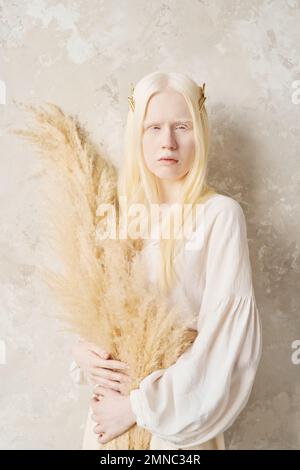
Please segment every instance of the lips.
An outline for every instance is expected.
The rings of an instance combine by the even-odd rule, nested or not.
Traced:
[[[169,161],[178,162],[178,160],[173,157],[162,157],[158,160],[161,161]]]

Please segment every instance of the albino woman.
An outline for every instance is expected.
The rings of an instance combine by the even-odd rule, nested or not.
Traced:
[[[183,74],[157,72],[145,76],[135,87],[131,96],[125,138],[125,157],[119,176],[119,195],[126,198],[127,207],[135,203],[144,204],[149,214],[152,204],[159,204],[161,208],[167,208],[166,217],[174,204],[190,204],[193,209],[198,208],[196,223],[188,243],[172,236],[163,240],[152,235],[145,242],[142,252],[149,275],[149,282],[156,283],[166,294],[168,301],[180,305],[192,328],[198,332],[195,341],[170,368],[155,371],[144,378],[137,389],[124,396],[119,391],[120,382],[128,380],[129,374],[121,361],[112,361],[103,349],[80,338],[74,347],[74,360],[70,369],[75,381],[80,383],[89,382],[95,386],[87,421],[82,449],[100,449],[101,445],[120,435],[136,423],[152,433],[150,449],[225,449],[224,431],[231,426],[245,406],[250,396],[262,351],[262,339],[261,324],[253,290],[245,216],[239,203],[232,198],[218,193],[206,184],[209,141],[208,121],[205,106],[205,89]],[[105,395],[105,404],[96,398]],[[188,222],[187,216],[182,220],[185,227]]]

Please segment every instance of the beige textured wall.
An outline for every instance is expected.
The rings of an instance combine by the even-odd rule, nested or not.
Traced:
[[[27,0],[11,2],[0,0],[0,129],[1,147],[0,170],[0,283],[0,449],[75,449],[80,447],[90,389],[73,385],[68,375],[72,337],[60,330],[60,323],[52,318],[57,308],[45,290],[36,272],[36,263],[47,258],[42,208],[38,195],[45,179],[33,150],[7,134],[8,127],[24,123],[24,115],[16,109],[13,100],[37,103],[51,101],[60,105],[65,111],[76,114],[103,151],[118,165],[121,160],[122,135],[130,85],[147,73],[157,70],[180,71],[189,74],[200,84],[206,81],[207,105],[211,123],[213,142],[211,151],[210,180],[222,193],[230,195],[240,202],[245,211],[256,296],[263,323],[264,351],[256,382],[248,405],[226,435],[226,446],[231,449],[247,448],[268,449],[300,449],[300,365],[298,359],[292,360],[292,342],[300,340],[299,275],[299,203],[300,175],[299,157],[300,83],[300,0],[213,0],[169,0],[149,2],[145,0]]]

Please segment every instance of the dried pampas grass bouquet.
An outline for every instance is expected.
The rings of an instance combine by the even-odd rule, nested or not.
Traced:
[[[140,255],[143,248],[143,240],[103,239],[97,238],[97,231],[104,228],[108,220],[96,214],[100,204],[113,204],[118,215],[117,169],[97,152],[76,118],[67,115],[56,105],[48,103],[43,107],[35,107],[28,105],[18,104],[25,110],[30,112],[34,119],[30,126],[25,129],[12,129],[13,133],[27,140],[37,148],[49,182],[43,197],[47,206],[48,242],[55,257],[60,260],[62,271],[44,266],[39,267],[42,276],[61,307],[59,317],[63,322],[64,328],[98,344],[111,353],[112,358],[126,363],[130,366],[132,380],[122,391],[126,394],[138,387],[141,380],[155,370],[169,368],[194,341],[197,333],[187,327],[178,308],[169,306],[165,298],[154,284],[149,284],[145,265]],[[99,444],[99,449],[149,449],[151,434],[148,430],[135,425],[125,433],[105,444]]]

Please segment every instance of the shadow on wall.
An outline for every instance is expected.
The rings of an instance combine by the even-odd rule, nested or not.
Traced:
[[[249,401],[235,422],[225,433],[226,449],[277,449],[280,441],[280,449],[300,449],[299,423],[296,418],[299,413],[300,399],[299,370],[291,359],[293,351],[292,346],[300,327],[298,291],[300,283],[299,269],[294,261],[298,256],[297,246],[296,225],[291,207],[296,202],[296,198],[289,200],[289,188],[282,188],[278,162],[268,166],[263,151],[264,145],[255,134],[255,125],[246,122],[246,117],[233,120],[234,110],[231,114],[223,105],[215,107],[211,123],[211,144],[208,181],[219,193],[232,197],[240,203],[246,217],[249,248],[255,294],[263,329],[263,354]]]

